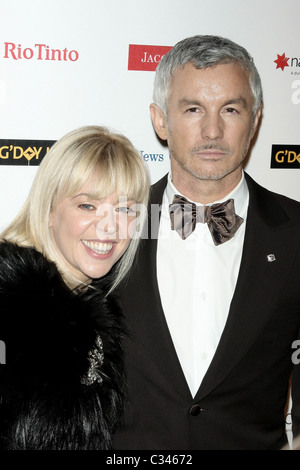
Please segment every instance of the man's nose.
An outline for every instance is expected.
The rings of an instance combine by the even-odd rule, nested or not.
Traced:
[[[224,133],[222,117],[217,113],[208,113],[202,118],[201,123],[202,127],[201,128],[201,137],[205,140],[215,140],[220,139],[222,138]]]

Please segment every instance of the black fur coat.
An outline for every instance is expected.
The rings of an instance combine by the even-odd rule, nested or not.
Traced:
[[[121,344],[123,335],[121,314],[117,305],[109,298],[104,296],[102,282],[98,281],[93,289],[89,289],[84,293],[76,294],[66,287],[55,265],[34,249],[21,247],[5,242],[0,244],[0,340],[4,341],[6,348],[6,364],[0,365],[0,449],[68,450],[79,449],[110,449],[111,437],[122,414],[124,395],[123,357]],[[88,356],[92,352],[96,353],[95,357]],[[92,374],[88,382],[87,372]],[[100,336],[102,343],[97,342]]]

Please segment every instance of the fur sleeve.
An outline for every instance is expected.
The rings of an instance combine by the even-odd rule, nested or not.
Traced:
[[[121,316],[118,307],[103,295],[101,284],[85,294],[75,294],[66,287],[55,265],[33,249],[17,247],[9,243],[1,243],[0,248],[0,339],[6,343],[6,365],[1,366],[0,375],[0,447],[14,449],[109,449],[111,444],[111,438],[121,413],[124,394],[124,384],[121,340],[123,334]],[[97,335],[102,339],[104,358],[101,367],[101,381],[86,385],[81,380],[91,365],[88,354],[95,347]]]

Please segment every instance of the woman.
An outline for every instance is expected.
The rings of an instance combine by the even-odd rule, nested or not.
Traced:
[[[0,335],[6,346],[6,363],[0,369],[0,449],[110,449],[111,438],[121,415],[125,392],[121,344],[124,333],[119,309],[110,292],[124,279],[132,263],[143,223],[149,188],[148,176],[140,157],[131,144],[124,136],[112,134],[105,128],[90,126],[73,131],[54,144],[40,165],[27,200],[20,213],[2,235],[0,246]]]

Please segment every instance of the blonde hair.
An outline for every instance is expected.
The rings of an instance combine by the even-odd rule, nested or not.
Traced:
[[[1,235],[1,238],[15,243],[19,245],[33,247],[43,254],[50,260],[55,262],[67,285],[72,288],[77,287],[79,283],[66,268],[64,261],[57,251],[49,229],[49,218],[51,210],[66,197],[70,197],[80,190],[88,179],[92,177],[93,185],[92,191],[95,199],[103,199],[116,192],[122,196],[126,196],[128,200],[133,200],[143,208],[147,206],[149,190],[149,180],[148,173],[140,156],[131,143],[125,136],[110,132],[107,128],[98,126],[87,126],[75,130],[65,135],[53,145],[41,163],[38,170],[27,199],[21,211]],[[118,264],[112,284],[112,288],[116,287],[127,273],[132,263],[138,245],[139,237],[133,237],[125,253]],[[140,216],[139,222],[142,224],[146,214]]]

